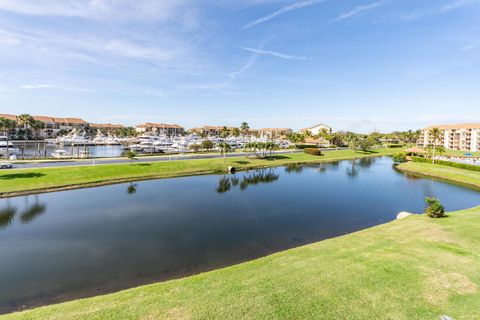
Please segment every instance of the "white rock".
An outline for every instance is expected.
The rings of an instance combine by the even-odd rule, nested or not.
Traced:
[[[400,212],[397,216],[397,220],[403,219],[414,214],[407,212]]]

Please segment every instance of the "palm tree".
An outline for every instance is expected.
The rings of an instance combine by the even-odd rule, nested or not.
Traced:
[[[234,137],[238,137],[240,134],[240,129],[238,128],[233,128],[231,132]]]
[[[250,128],[247,122],[242,122],[241,126],[240,127],[241,130],[244,136],[247,132],[248,134],[248,132]]]
[[[229,136],[230,135],[230,131],[228,127],[227,126],[223,126],[220,133],[220,137],[225,138]]]
[[[12,129],[16,127],[16,122],[12,120],[1,117],[0,120],[0,129],[3,133],[4,132],[6,138],[7,148],[5,157],[8,159],[9,157],[9,133],[10,129]]]
[[[31,124],[33,121],[33,117],[28,114],[23,114],[18,117],[19,126],[20,125],[24,127],[24,141],[23,154],[23,158],[25,157],[25,153],[28,137],[28,128]]]
[[[433,141],[433,145],[432,160],[432,164],[435,164],[435,153],[437,146],[437,142],[440,140],[442,132],[439,128],[434,127],[429,130],[429,134],[431,138]]]
[[[35,143],[35,158],[37,155],[37,150],[39,149],[38,142],[38,136],[41,129],[42,131],[45,127],[45,123],[41,121],[33,120],[32,121],[30,125],[34,133]]]

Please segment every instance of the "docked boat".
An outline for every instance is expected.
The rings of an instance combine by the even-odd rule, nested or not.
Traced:
[[[87,138],[85,132],[77,132],[77,129],[73,129],[70,133],[62,137],[57,138],[56,141],[57,144],[68,145],[87,145],[92,144],[92,141]]]
[[[9,157],[18,153],[18,150],[14,148],[14,146],[12,142],[8,140],[9,139],[5,136],[0,136],[0,156],[5,157]]]

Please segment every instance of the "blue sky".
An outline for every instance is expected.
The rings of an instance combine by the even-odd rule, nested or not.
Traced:
[[[291,127],[296,129],[322,122],[335,128],[362,132],[420,128],[430,123],[480,122],[480,0],[304,0],[296,1],[274,0],[136,0],[0,0],[0,113],[26,113],[41,115],[81,117],[92,122],[108,122],[132,125],[147,121],[183,124],[187,127],[205,125],[237,125],[245,120],[253,127]]]

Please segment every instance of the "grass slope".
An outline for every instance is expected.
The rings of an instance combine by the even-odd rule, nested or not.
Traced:
[[[397,168],[405,172],[427,176],[464,184],[467,184],[476,187],[480,187],[480,172],[445,166],[439,165],[438,164],[434,165],[430,163],[407,162],[397,166]]]
[[[329,161],[348,159],[372,156],[390,155],[398,151],[398,149],[379,149],[369,153],[355,152],[350,150],[334,151],[327,152],[321,157],[307,155],[300,153],[277,155],[275,160],[248,159],[244,157],[227,158],[226,162],[222,159],[189,160],[149,163],[121,164],[89,166],[65,167],[34,169],[24,169],[4,170],[0,172],[0,197],[31,193],[36,192],[98,185],[136,180],[213,173],[225,171],[226,166],[234,166],[240,170],[261,167],[285,165],[287,164]]]
[[[250,262],[182,279],[140,287],[113,294],[71,302],[3,316],[1,320],[37,319],[45,320],[68,319],[305,319],[438,319],[443,315],[448,315],[456,319],[480,319],[480,231],[480,207],[453,213],[446,219],[430,219],[423,216],[414,216],[345,236],[328,240],[286,251]]]

